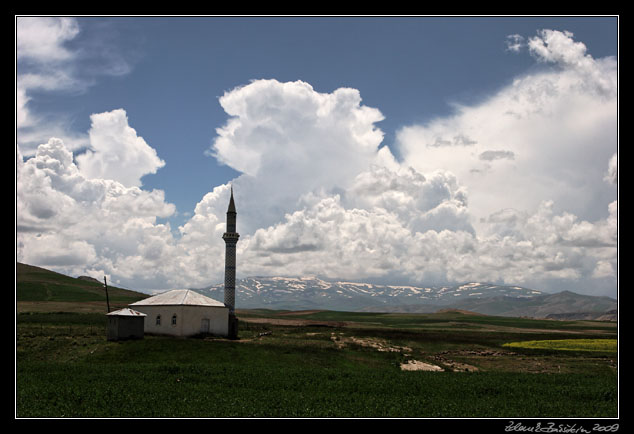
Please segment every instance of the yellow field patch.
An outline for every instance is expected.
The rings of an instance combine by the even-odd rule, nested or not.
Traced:
[[[516,348],[541,349],[571,351],[588,351],[611,352],[617,352],[617,339],[566,339],[564,340],[545,340],[529,341],[515,342],[504,344],[505,347]]]

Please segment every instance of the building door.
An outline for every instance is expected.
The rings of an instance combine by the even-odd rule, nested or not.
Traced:
[[[205,318],[201,320],[201,333],[209,333],[209,319]]]

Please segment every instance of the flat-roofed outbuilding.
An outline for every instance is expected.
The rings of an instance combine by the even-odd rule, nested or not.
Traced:
[[[107,339],[112,341],[116,340],[131,339],[142,339],[144,336],[144,319],[146,314],[129,308],[125,308],[107,314],[108,319],[107,330]]]

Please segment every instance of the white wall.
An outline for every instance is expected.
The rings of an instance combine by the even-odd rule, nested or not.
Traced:
[[[195,335],[201,332],[202,319],[209,319],[209,333],[215,335],[226,336],[228,333],[228,308],[224,307],[200,306],[175,305],[171,306],[163,305],[151,305],[145,306],[139,305],[135,305],[135,310],[146,314],[144,329],[145,333],[152,334],[158,334],[178,336],[188,336]],[[161,314],[161,321],[160,325],[156,325],[156,316]],[[172,318],[175,313],[176,317],[176,325],[172,325]]]

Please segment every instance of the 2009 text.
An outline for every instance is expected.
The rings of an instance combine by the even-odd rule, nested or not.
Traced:
[[[584,426],[580,424],[564,424],[551,422],[543,424],[539,422],[532,426],[526,425],[520,422],[509,421],[509,425],[505,426],[505,432],[519,432],[542,433],[553,433],[576,434],[590,434],[594,432],[603,432],[605,433],[618,432],[619,428],[619,424],[617,423],[609,425],[594,424],[592,427]]]

